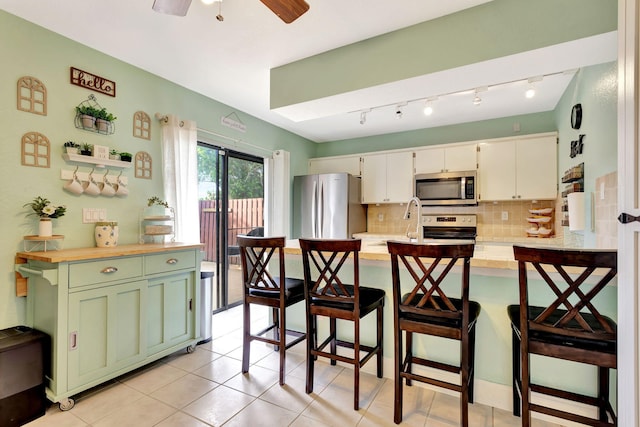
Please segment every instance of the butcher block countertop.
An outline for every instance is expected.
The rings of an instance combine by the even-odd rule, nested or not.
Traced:
[[[197,243],[193,244],[177,243],[151,244],[138,244],[122,245],[106,248],[101,247],[79,248],[48,251],[18,252],[15,257],[29,260],[34,260],[52,263],[68,262],[136,255],[158,253],[185,249],[202,248],[203,244]]]

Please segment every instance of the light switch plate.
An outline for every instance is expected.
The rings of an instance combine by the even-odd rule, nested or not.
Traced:
[[[83,208],[82,213],[82,223],[94,223],[106,220],[107,214],[105,208]]]
[[[501,219],[504,221],[506,221],[510,218],[509,217],[508,211],[502,211],[501,215]]]

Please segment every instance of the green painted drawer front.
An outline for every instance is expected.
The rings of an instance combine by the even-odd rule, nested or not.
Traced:
[[[135,257],[113,258],[102,259],[96,261],[72,263],[69,267],[69,287],[72,288],[121,280],[140,277],[142,276],[142,256]]]
[[[186,269],[191,269],[195,268],[196,262],[196,251],[182,251],[180,252],[163,253],[145,256],[145,273],[146,275],[176,271]]]

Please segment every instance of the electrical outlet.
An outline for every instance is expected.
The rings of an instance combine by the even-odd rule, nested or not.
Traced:
[[[509,217],[508,211],[502,211],[501,215],[501,219],[504,221],[506,221],[510,218]]]
[[[377,215],[379,216],[377,217],[379,222],[382,222],[384,219],[384,214],[381,213]]]

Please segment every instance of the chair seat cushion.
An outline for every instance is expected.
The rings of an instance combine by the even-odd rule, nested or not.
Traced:
[[[530,331],[530,339],[542,342],[546,342],[558,345],[567,346],[610,353],[615,353],[617,345],[615,340],[606,340],[598,339],[596,334],[594,334],[594,339],[590,339],[581,337],[574,337],[542,331]],[[509,305],[507,311],[512,325],[515,329],[520,330],[520,305]],[[584,319],[594,330],[602,330],[602,327],[593,315],[589,313],[581,312]],[[547,308],[536,306],[529,306],[529,319],[533,319],[543,312]],[[549,322],[555,322],[568,312],[565,310],[557,309],[549,318]],[[614,331],[617,330],[617,325],[610,317],[603,316],[606,322],[611,326]],[[569,328],[573,327],[579,328],[577,321],[573,320],[568,323]]]
[[[285,299],[292,299],[300,297],[304,298],[303,297],[304,293],[304,280],[302,279],[293,278],[285,277]],[[251,296],[256,296],[279,299],[279,290],[275,289],[268,290],[267,288],[263,289],[250,288],[249,292]],[[279,281],[279,277],[274,277],[274,280]]]
[[[359,286],[360,304],[360,312],[364,315],[383,303],[385,295],[385,291],[381,289]],[[330,300],[332,301],[311,297],[311,303],[313,304],[353,311],[353,303]],[[344,285],[344,286],[350,297],[354,295],[354,285]]]
[[[460,318],[456,318],[440,317],[427,312],[424,314],[404,310],[401,304],[399,316],[404,319],[420,322],[434,324],[451,327],[460,327],[462,319]],[[469,324],[472,324],[478,317],[481,311],[481,307],[479,303],[469,300],[469,307],[470,312],[469,319]],[[410,301],[408,301],[410,294],[405,294],[402,298],[402,304],[416,306],[417,304],[425,294],[416,294],[414,298]],[[449,298],[449,299],[457,310],[462,311],[462,300],[457,298]],[[438,296],[434,296],[433,298],[441,308],[445,306],[442,298]]]

